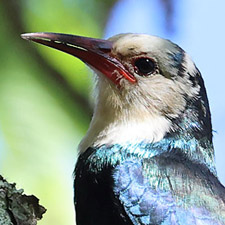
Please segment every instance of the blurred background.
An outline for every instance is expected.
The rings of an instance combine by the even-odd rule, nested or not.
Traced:
[[[79,142],[86,131],[92,115],[93,101],[91,96],[92,84],[91,72],[87,69],[83,63],[73,57],[49,48],[25,41],[20,38],[21,33],[42,31],[68,33],[99,38],[103,37],[107,38],[117,33],[132,32],[147,33],[170,39],[177,43],[191,55],[203,75],[208,93],[211,108],[218,175],[221,181],[225,184],[224,142],[225,138],[225,101],[224,74],[225,30],[224,26],[225,16],[225,1],[184,0],[79,0],[0,0],[0,174],[11,182],[16,182],[18,188],[23,188],[27,194],[34,194],[40,199],[40,203],[47,208],[47,212],[38,224],[43,225],[74,225],[73,188],[73,180],[72,176],[77,154],[76,150]]]

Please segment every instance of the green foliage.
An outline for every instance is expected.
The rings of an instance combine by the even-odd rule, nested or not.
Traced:
[[[63,0],[59,1],[51,0],[3,0],[0,4],[0,25],[1,29],[0,44],[0,126],[3,143],[0,144],[1,174],[9,180],[17,183],[18,187],[24,188],[25,193],[35,195],[40,199],[40,203],[48,209],[44,217],[38,224],[46,225],[53,224],[61,225],[74,224],[73,185],[72,174],[76,158],[76,148],[87,128],[90,118],[90,110],[88,98],[92,84],[91,77],[87,76],[87,70],[83,63],[70,56],[52,49],[24,41],[20,37],[20,33],[46,31],[53,32],[70,33],[87,36],[97,37],[101,36],[102,27],[106,20],[107,13],[112,5],[113,1],[82,0]],[[84,9],[85,2],[88,6]]]
[[[58,1],[50,0],[46,1],[42,0],[40,1],[28,0],[24,2],[22,12],[26,27],[26,32],[35,32],[42,31],[65,33],[87,36],[100,37],[101,35],[101,30],[96,20],[94,20],[92,14],[87,14],[83,8],[79,8],[79,3],[77,6],[76,1]],[[51,49],[38,45],[36,47],[47,61],[58,71],[62,73],[65,78],[78,91],[83,94],[87,93],[90,88],[90,79],[87,78],[87,71],[85,65],[78,60],[71,56],[62,53],[52,49]],[[76,76],[77,73],[80,76]]]

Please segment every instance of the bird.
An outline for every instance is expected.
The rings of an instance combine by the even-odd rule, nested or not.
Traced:
[[[28,33],[21,36],[25,39],[36,42],[68,53],[80,59],[94,71],[95,83],[96,87],[94,113],[88,131],[78,147],[79,155],[74,172],[75,177],[74,186],[74,199],[77,225],[204,225],[225,225],[225,188],[218,179],[216,171],[212,132],[211,115],[205,85],[200,72],[191,58],[181,47],[171,41],[151,35],[130,33],[116,35],[106,40],[59,33]]]

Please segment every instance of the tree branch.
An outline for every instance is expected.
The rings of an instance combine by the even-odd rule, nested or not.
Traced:
[[[173,0],[160,0],[161,4],[164,9],[165,13],[165,28],[166,28],[168,32],[173,33],[175,29],[173,21],[174,11],[175,4]]]
[[[0,224],[9,225],[36,225],[38,220],[42,219],[42,215],[46,212],[46,210],[43,206],[39,205],[39,199],[37,199],[34,195],[28,196],[24,194],[22,189],[18,190],[17,191],[15,183],[11,184],[9,184],[0,174]]]

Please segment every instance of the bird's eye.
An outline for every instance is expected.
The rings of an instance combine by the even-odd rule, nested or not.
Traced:
[[[138,58],[135,62],[134,64],[137,71],[137,73],[138,73],[140,74],[138,75],[147,76],[153,73],[155,69],[155,63],[149,58]]]

